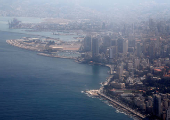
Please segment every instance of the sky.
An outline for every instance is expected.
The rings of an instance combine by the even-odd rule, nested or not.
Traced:
[[[135,16],[135,14],[139,15],[148,14],[149,17],[152,12],[154,16],[157,12],[159,14],[166,13],[170,12],[170,0],[0,0],[0,12],[9,10],[14,11],[14,13],[11,13],[15,15],[15,12],[17,12],[18,8],[22,8],[19,10],[27,11],[21,15],[29,12],[33,10],[33,12],[37,11],[38,10],[34,8],[38,8],[40,11],[44,11],[46,12],[51,11],[55,13],[59,8],[61,13],[66,13],[70,14],[74,12],[74,9],[79,10],[77,11],[81,10],[81,12],[88,11],[87,15],[88,14],[93,13],[93,11],[96,11],[101,13],[102,14],[114,14],[116,13],[121,15],[119,16],[123,16],[127,14],[132,14],[130,15]],[[20,11],[18,12],[22,13],[22,11]],[[156,15],[159,16],[161,15]]]

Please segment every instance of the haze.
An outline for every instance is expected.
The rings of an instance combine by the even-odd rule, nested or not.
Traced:
[[[121,21],[122,19],[128,21],[146,20],[151,17],[160,19],[169,18],[168,14],[170,10],[169,7],[170,2],[167,0],[127,0],[118,0],[120,1],[114,0],[91,0],[49,0],[24,0],[26,1],[20,0],[1,0],[0,3],[0,14],[1,16],[32,17],[48,17],[57,18],[57,17],[69,19],[100,19],[104,20],[105,19],[115,21]]]

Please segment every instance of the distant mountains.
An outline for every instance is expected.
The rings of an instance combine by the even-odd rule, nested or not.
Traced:
[[[170,9],[169,4],[170,6],[170,1],[168,0],[115,0],[0,0],[0,15],[3,16],[16,16],[37,17],[59,17],[73,19],[77,19],[81,18],[83,19],[87,18],[94,19],[92,18],[99,19],[103,19],[107,18],[107,20],[113,20],[117,21],[124,20],[139,20],[148,19],[149,17],[162,19],[167,18],[169,18]]]

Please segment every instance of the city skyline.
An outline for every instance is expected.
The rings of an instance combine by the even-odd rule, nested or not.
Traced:
[[[89,103],[86,103],[87,98],[83,95],[105,99],[111,105],[122,112],[130,116],[138,119],[161,120],[170,120],[170,14],[170,1],[166,0],[161,1],[157,0],[128,0],[130,1],[122,0],[118,1],[114,0],[102,1],[92,0],[94,1],[86,0],[28,0],[24,1],[18,0],[2,0],[0,3],[0,24],[2,27],[0,33],[3,37],[1,47],[5,47],[0,53],[4,57],[4,52],[12,54],[18,52],[12,60],[10,56],[1,58],[6,64],[7,68],[1,63],[1,72],[4,73],[3,68],[7,74],[9,71],[10,80],[6,75],[0,82],[2,85],[1,91],[10,90],[9,95],[4,97],[9,97],[9,101],[0,101],[6,104],[2,109],[0,116],[6,117],[5,111],[10,112],[8,104],[14,106],[14,114],[19,109],[27,108],[21,105],[17,108],[18,103],[17,100],[21,100],[21,104],[26,99],[29,101],[25,96],[29,95],[32,100],[36,99],[34,104],[28,102],[31,108],[22,115],[28,114],[30,109],[35,111],[29,114],[43,116],[35,112],[41,110],[37,105],[45,102],[46,109],[42,109],[48,114],[49,118],[55,116],[55,119],[62,114],[70,111],[68,106],[73,102],[73,106],[77,107],[76,109],[82,113],[71,111],[68,116],[74,118],[76,113],[81,116],[82,120],[88,119],[88,116],[82,112]],[[13,91],[12,87],[3,88],[3,85],[12,84],[13,76],[15,81],[22,78],[23,82],[19,82],[21,89],[23,84],[27,86],[23,88],[31,90],[32,86],[36,86],[36,90],[30,93],[24,90],[22,94],[19,93],[18,96],[13,96]],[[52,102],[46,102],[51,100],[63,102],[68,99],[68,105],[63,103],[57,115],[49,115],[48,108],[57,110],[60,105],[52,106],[56,104]],[[56,86],[43,97],[39,91],[47,92],[50,88],[42,89],[51,85]],[[103,74],[99,67],[107,68],[107,73],[101,81],[100,78]],[[86,82],[90,79],[89,84],[99,84],[100,79],[100,87],[87,87]],[[12,73],[16,70],[10,70],[19,67],[22,60],[26,63],[19,68],[17,73]],[[36,70],[24,73],[23,77],[18,73],[23,72],[28,68]],[[47,58],[49,58],[47,63],[43,66],[38,62]],[[68,84],[61,80],[74,73],[73,77],[67,77]],[[76,97],[78,91],[85,94]],[[65,95],[71,91],[74,95],[73,96]],[[82,102],[81,107],[77,106],[76,102]],[[28,83],[35,79],[36,83]],[[27,62],[32,58],[34,62]],[[91,67],[91,70],[87,69],[87,65]],[[96,113],[95,119],[100,114]],[[18,55],[21,51],[24,55]],[[27,59],[21,57],[27,55]],[[72,91],[72,89],[76,89],[76,93]],[[53,94],[61,94],[59,97]],[[38,64],[37,69],[33,66]],[[11,82],[6,83],[6,79]],[[46,84],[42,83],[41,78]],[[54,80],[49,84],[48,81]],[[56,89],[59,85],[60,90]],[[36,58],[41,55],[37,61]],[[54,74],[55,70],[59,72]],[[41,89],[35,85],[41,86]],[[34,93],[38,93],[37,97]],[[17,103],[15,107],[14,101]],[[37,76],[42,71],[41,75]],[[29,82],[24,80],[29,79]],[[69,102],[70,98],[73,101]],[[58,62],[51,62],[53,60]],[[49,75],[47,78],[45,74]],[[29,115],[25,117],[30,118]],[[6,50],[9,48],[11,51]],[[106,113],[112,114],[107,111]],[[80,67],[78,70],[76,67]],[[10,114],[7,115],[12,117]]]

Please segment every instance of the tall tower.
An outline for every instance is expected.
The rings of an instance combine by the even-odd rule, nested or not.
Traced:
[[[112,59],[117,59],[117,46],[113,46],[109,48],[109,58]]]
[[[170,106],[167,110],[167,113],[166,120],[170,120]]]
[[[99,43],[98,38],[94,37],[93,39],[92,37],[92,58],[95,59],[99,54]]]
[[[123,74],[124,65],[123,61],[117,68],[117,73],[119,77],[119,80]]]
[[[107,48],[111,46],[111,38],[108,36],[104,36],[102,40],[103,40],[102,49],[102,53],[103,51],[106,55],[107,49]]]
[[[124,40],[123,43],[123,54],[126,55],[128,51],[128,40]]]
[[[159,95],[154,95],[153,102],[153,111],[156,116],[160,117],[161,115],[161,96]]]
[[[154,59],[156,56],[156,39],[151,39],[149,45],[149,55],[151,59]]]
[[[117,41],[118,51],[119,53],[123,53],[123,43],[124,39],[123,38],[119,38]]]
[[[137,44],[137,52],[136,50],[137,57],[140,57],[142,52],[141,51],[141,45],[139,41]]]
[[[91,37],[90,36],[86,36],[84,39],[84,49],[86,52],[91,51]]]

